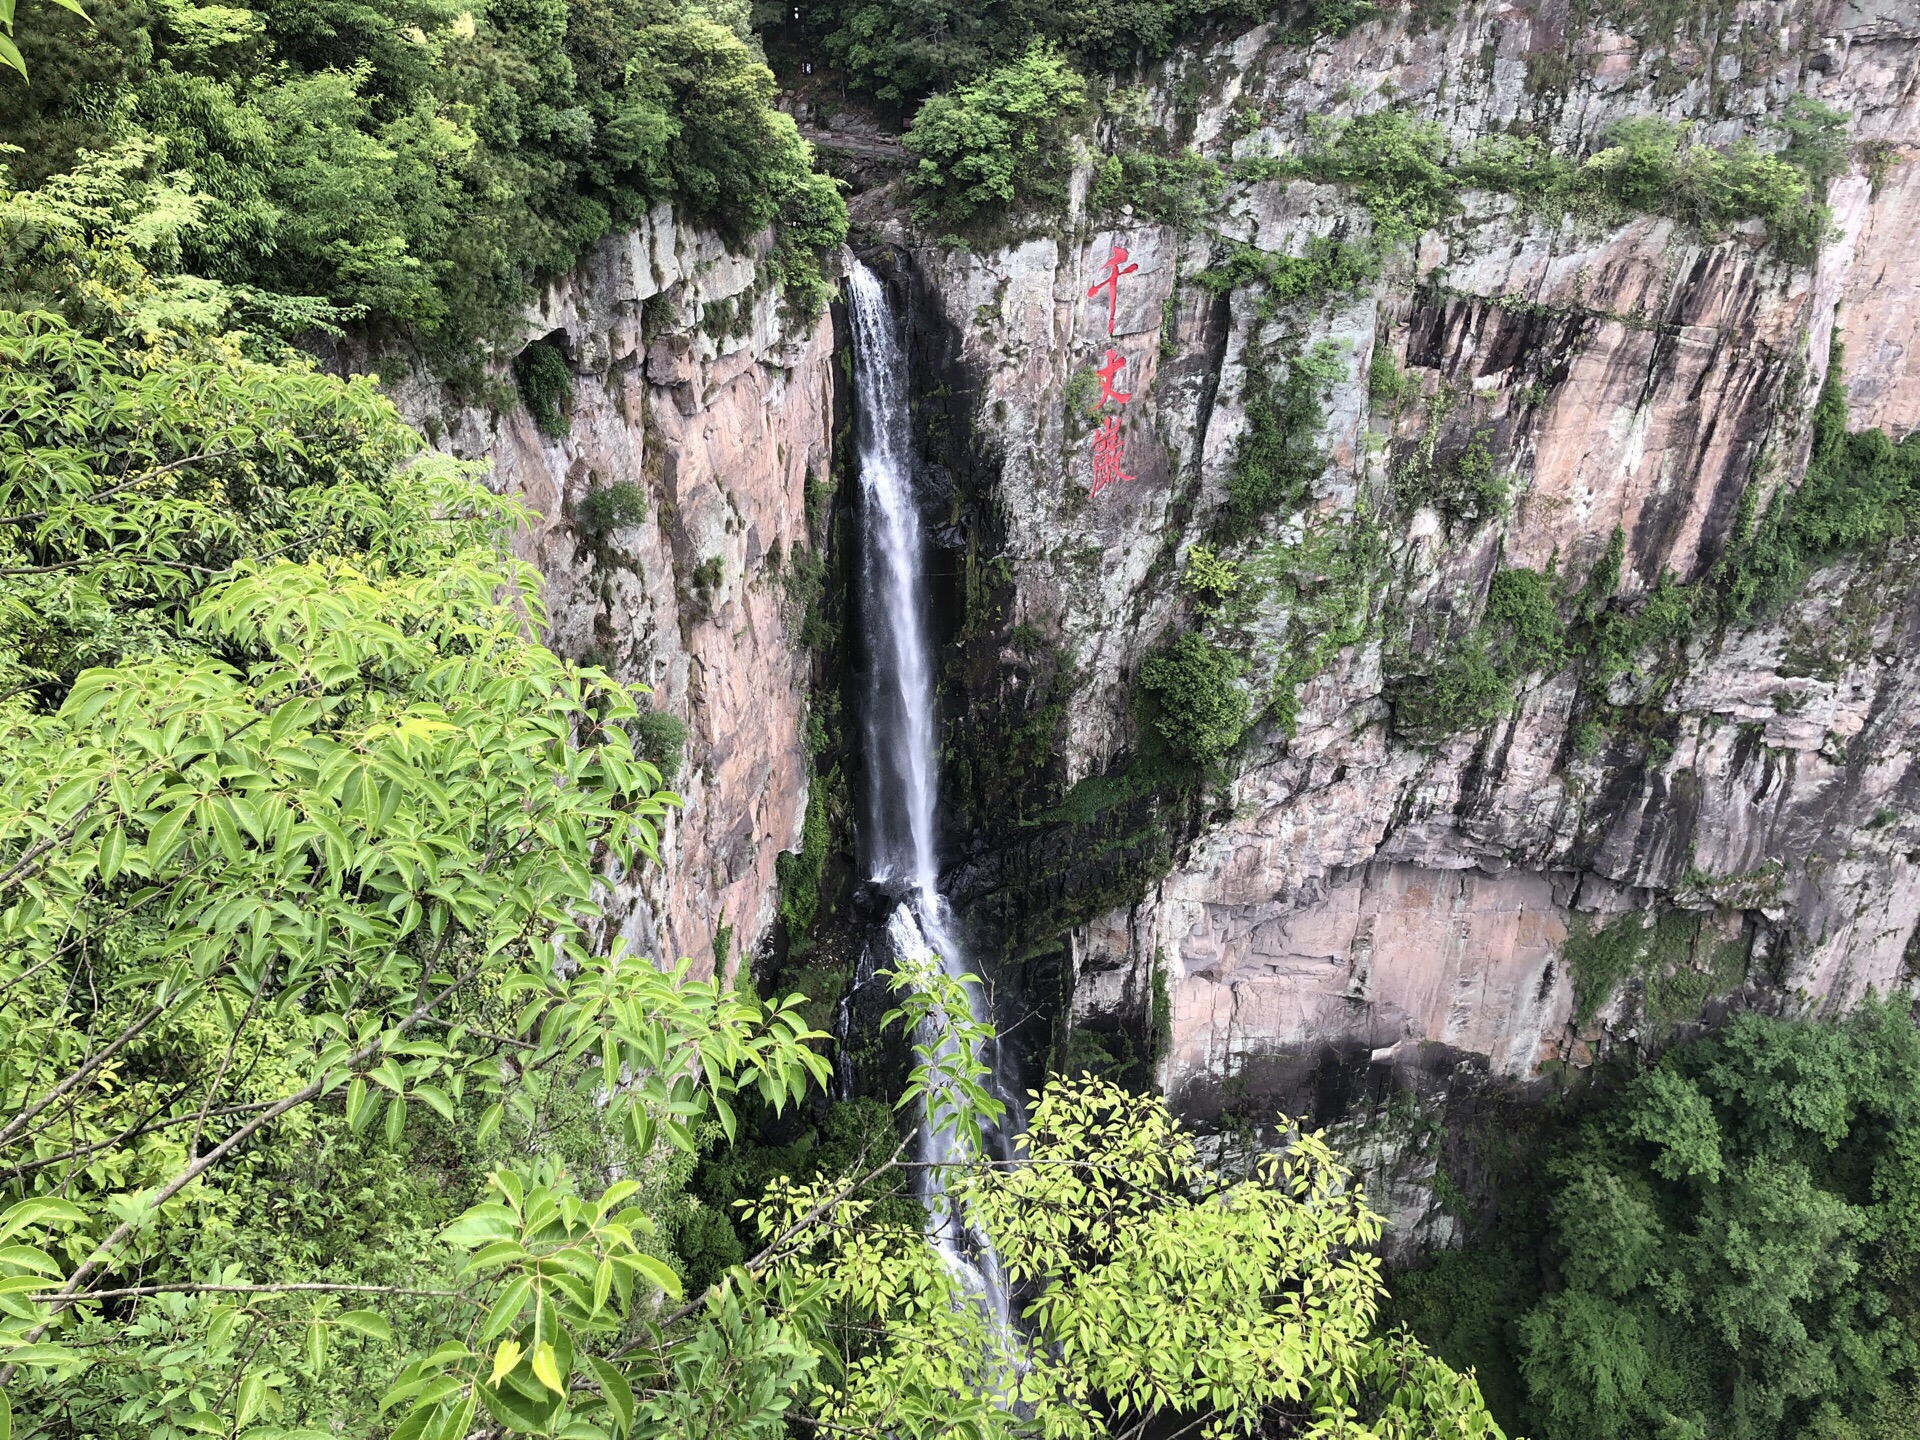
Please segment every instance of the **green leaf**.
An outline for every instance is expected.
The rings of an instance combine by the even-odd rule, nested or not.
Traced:
[[[355,1076],[348,1086],[345,1104],[347,1122],[352,1133],[357,1134],[362,1131],[372,1112],[367,1083],[363,1077]]]
[[[517,1234],[518,1222],[514,1212],[506,1206],[493,1203],[483,1203],[471,1207],[443,1230],[440,1238],[449,1244],[465,1248],[473,1248],[493,1241],[512,1238]]]
[[[681,1283],[677,1275],[663,1262],[644,1253],[620,1257],[624,1262],[648,1278],[655,1287],[676,1298],[682,1295]]]
[[[387,1104],[385,1123],[385,1136],[389,1146],[397,1146],[404,1136],[405,1130],[406,1106],[405,1100],[396,1095]]]
[[[34,1270],[59,1278],[65,1273],[62,1268],[50,1255],[38,1248],[22,1244],[0,1245],[0,1263]]]
[[[365,1336],[385,1342],[391,1343],[393,1337],[389,1322],[380,1314],[371,1310],[360,1309],[346,1312],[337,1317],[337,1323],[343,1327]]]
[[[517,1275],[507,1284],[491,1309],[480,1336],[482,1344],[491,1342],[512,1325],[518,1317],[531,1291],[531,1281],[527,1275]]]
[[[266,1388],[264,1378],[257,1371],[246,1375],[239,1387],[236,1408],[236,1428],[244,1428],[261,1410],[265,1402]]]
[[[451,1101],[441,1089],[429,1084],[416,1085],[410,1093],[415,1098],[423,1100],[445,1120],[452,1122],[454,1118],[454,1110]]]
[[[50,1197],[32,1197],[15,1203],[0,1218],[0,1237],[8,1237],[31,1225],[49,1225],[59,1221],[73,1224],[84,1223],[90,1217],[80,1207],[68,1201]]]
[[[516,1366],[523,1354],[522,1348],[518,1341],[508,1337],[501,1342],[494,1355],[488,1383],[492,1385],[498,1385],[502,1377]]]
[[[475,1406],[474,1396],[470,1391],[464,1398],[449,1407],[436,1430],[434,1440],[465,1440],[471,1427]]]
[[[554,1347],[551,1343],[543,1342],[535,1346],[531,1356],[531,1368],[535,1377],[550,1390],[557,1394],[565,1394],[564,1380],[559,1371]]]
[[[598,1381],[602,1394],[616,1417],[620,1431],[631,1431],[634,1422],[635,1402],[630,1385],[620,1371],[611,1364],[596,1357],[587,1357],[587,1364]]]

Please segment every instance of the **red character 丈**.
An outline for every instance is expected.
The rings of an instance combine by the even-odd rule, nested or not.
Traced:
[[[1113,335],[1116,321],[1118,279],[1122,276],[1136,272],[1139,268],[1138,263],[1128,263],[1129,253],[1123,246],[1113,246],[1102,277],[1086,291],[1089,298],[1095,297],[1103,290],[1107,291],[1109,311],[1108,334]]]
[[[1124,405],[1131,399],[1130,393],[1118,391],[1114,383],[1115,377],[1127,363],[1126,357],[1110,347],[1105,353],[1102,365],[1095,372],[1101,383],[1101,393],[1094,405],[1089,407],[1089,411],[1097,411],[1110,400]]]

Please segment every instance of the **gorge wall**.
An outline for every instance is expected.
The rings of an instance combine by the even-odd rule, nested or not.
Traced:
[[[799,845],[813,763],[805,740],[809,671],[794,580],[811,550],[807,497],[829,486],[834,396],[832,319],[794,320],[765,276],[764,253],[731,254],[714,236],[683,225],[662,205],[640,227],[610,237],[571,274],[550,285],[527,319],[527,338],[560,353],[569,376],[562,424],[539,425],[501,364],[494,406],[458,402],[433,376],[417,372],[396,388],[401,407],[440,449],[491,463],[490,486],[523,499],[529,513],[515,552],[541,570],[552,645],[563,654],[652,687],[651,705],[686,725],[683,748],[667,733],[668,783],[686,802],[661,835],[661,863],[608,877],[607,938],[664,965],[690,956],[699,975],[732,968],[761,942],[775,914],[775,855]]]
[[[1624,615],[1703,583],[1780,488],[1799,484],[1836,326],[1843,339],[1849,423],[1902,435],[1919,427],[1920,14],[1898,0],[1740,3],[1688,6],[1689,21],[1604,21],[1602,5],[1472,3],[1433,26],[1394,14],[1311,44],[1269,27],[1182,52],[1103,98],[1100,146],[1196,153],[1229,179],[1187,214],[1101,191],[1094,163],[1076,168],[1067,214],[990,245],[933,242],[886,189],[855,201],[864,246],[891,259],[916,315],[924,449],[953,482],[948,545],[962,617],[949,684],[951,809],[975,817],[955,889],[1008,945],[1005,973],[1030,991],[1058,987],[1073,1026],[1149,1052],[1159,1080],[1191,1116],[1239,1106],[1314,1108],[1335,1069],[1378,1063],[1446,1076],[1460,1065],[1533,1085],[1730,1003],[1824,1013],[1915,984],[1909,960],[1920,903],[1920,607],[1912,542],[1818,568],[1788,602],[1753,620],[1702,625],[1607,676],[1569,661],[1529,670],[1507,715],[1440,735],[1404,723],[1444,653],[1481,623],[1495,571],[1523,566],[1544,574],[1563,611],[1598,590]],[[1659,115],[1715,145],[1763,135],[1796,91],[1851,114],[1851,165],[1830,187],[1834,229],[1811,264],[1789,261],[1755,221],[1707,234],[1664,217],[1556,214],[1480,189],[1353,289],[1288,303],[1258,285],[1196,282],[1228,254],[1310,258],[1316,241],[1366,239],[1376,219],[1348,187],[1269,177],[1245,161],[1299,154],[1314,142],[1308,120],[1396,108],[1439,123],[1453,149],[1521,127],[1577,159],[1621,118]],[[1142,800],[1127,761],[1141,750],[1140,670],[1170,634],[1201,622],[1242,657],[1254,723],[1218,782],[1177,812]],[[1315,357],[1323,462],[1304,502],[1247,535],[1225,524],[1233,469],[1286,367]],[[1123,353],[1125,480],[1089,499],[1092,372],[1110,348]],[[1238,564],[1246,603],[1213,605],[1186,582],[1201,542]],[[1477,464],[1507,492],[1480,509],[1434,495]],[[1095,285],[1116,245],[1135,263],[1111,315]]]

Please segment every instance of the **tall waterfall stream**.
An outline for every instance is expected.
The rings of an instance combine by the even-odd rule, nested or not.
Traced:
[[[856,259],[847,280],[853,344],[859,524],[855,576],[868,659],[860,701],[868,797],[859,849],[866,879],[899,897],[885,929],[896,962],[911,966],[932,956],[950,977],[967,973],[940,885],[936,849],[938,788],[931,617],[925,580],[926,542],[913,488],[906,354],[887,293],[874,273]],[[967,1226],[943,1191],[940,1165],[961,1159],[964,1147],[952,1124],[939,1125],[939,1096],[933,1095],[923,1113],[918,1140],[920,1196],[928,1208],[930,1237],[986,1306],[1001,1337],[1010,1333],[1009,1298],[988,1237]],[[1000,1073],[997,1056],[988,1056],[989,1087],[1007,1108],[1003,1125],[980,1137],[987,1152],[1005,1160],[1021,1113],[1016,1094]],[[986,1020],[986,1001],[977,984],[966,986],[974,1021]]]

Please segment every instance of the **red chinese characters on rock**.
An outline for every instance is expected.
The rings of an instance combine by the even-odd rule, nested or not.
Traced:
[[[1089,496],[1096,496],[1113,484],[1135,478],[1121,470],[1123,439],[1119,415],[1105,414],[1091,442],[1092,479]],[[1105,292],[1108,304],[1107,334],[1112,338],[1117,320],[1117,301],[1120,278],[1138,272],[1138,263],[1129,263],[1129,253],[1123,246],[1113,246],[1100,278],[1086,290],[1090,300]],[[1119,388],[1116,379],[1128,362],[1122,353],[1109,346],[1096,372],[1101,386],[1099,397],[1089,409],[1096,414],[1110,403],[1125,406],[1133,396]]]

